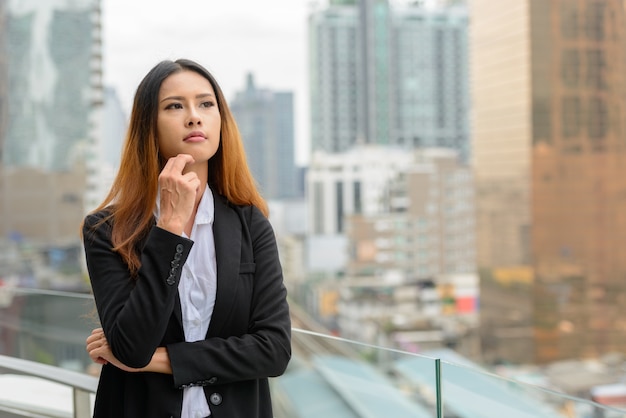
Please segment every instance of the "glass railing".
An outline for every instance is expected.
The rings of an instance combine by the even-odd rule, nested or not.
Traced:
[[[538,418],[547,417],[582,418],[609,418],[626,417],[626,410],[599,404],[589,400],[566,395],[555,390],[495,375],[451,351],[443,349],[419,355],[343,339],[307,330],[293,329],[293,359],[284,375],[271,381],[276,418],[302,418],[323,416],[327,418],[433,417],[462,418]],[[33,407],[37,407],[39,416],[63,416],[79,418],[91,416],[85,412],[84,400],[81,414],[77,412],[80,404],[72,395],[71,389],[94,392],[93,382],[66,382],[78,373],[84,376],[97,376],[98,370],[85,352],[85,339],[97,323],[92,296],[83,294],[0,287],[0,355],[35,362],[19,364],[20,373],[15,373],[15,369],[0,367],[0,412],[10,409],[15,417],[32,415]],[[45,413],[43,394],[35,391],[31,382],[21,390],[15,382],[15,374],[31,374],[35,378],[70,387],[65,391],[58,391]],[[62,378],[46,378],[49,368],[42,372],[38,365],[52,366],[69,373]],[[22,404],[9,396],[2,384],[12,385],[12,389],[25,391]],[[57,407],[55,402],[71,406]]]

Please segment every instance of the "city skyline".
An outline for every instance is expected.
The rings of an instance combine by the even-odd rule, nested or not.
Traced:
[[[193,0],[180,0],[174,8],[170,2],[109,0],[102,3],[103,23],[103,37],[104,83],[115,88],[125,109],[129,112],[136,87],[145,73],[157,62],[164,59],[190,58],[197,61],[213,73],[229,102],[233,100],[236,92],[245,86],[246,74],[252,73],[261,85],[276,91],[293,91],[294,95],[297,163],[305,163],[308,153],[306,56],[307,52],[306,31],[309,0],[270,0],[262,3],[248,0],[214,3],[200,3]]]
[[[214,74],[229,101],[233,99],[236,91],[244,87],[247,73],[253,73],[259,84],[273,90],[287,90],[294,92],[294,105],[296,148],[296,164],[305,165],[310,157],[308,71],[308,16],[311,8],[324,8],[330,0],[269,0],[261,3],[251,0],[238,0],[216,3],[199,3],[192,0],[180,0],[174,8],[170,2],[142,0],[127,2],[123,0],[107,0],[102,3],[103,29],[103,67],[104,83],[116,90],[126,111],[130,110],[135,90],[142,76],[157,62],[163,59],[190,58],[198,61]],[[402,5],[409,0],[389,0],[390,5]],[[427,0],[423,3],[427,7],[437,0]],[[215,42],[211,42],[213,34],[217,34]]]

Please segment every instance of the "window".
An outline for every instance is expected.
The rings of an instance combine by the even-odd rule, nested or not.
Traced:
[[[582,115],[581,108],[581,103],[579,97],[564,97],[562,100],[562,133],[565,138],[571,138],[579,136],[580,132]]]
[[[336,232],[341,234],[343,231],[343,218],[344,214],[343,197],[343,182],[339,181],[335,183],[336,205],[336,221],[337,225]]]
[[[579,14],[577,4],[569,2],[565,2],[562,4],[561,15],[561,33],[564,38],[569,39],[576,39],[579,34],[579,23],[578,25]]]
[[[604,14],[606,5],[602,1],[598,1],[589,3],[586,12],[586,23],[585,30],[587,38],[591,40],[600,41],[604,39]]]
[[[576,87],[578,84],[580,76],[580,60],[579,51],[575,49],[569,49],[563,51],[562,60],[562,79],[564,84],[569,87]]]
[[[608,128],[608,113],[606,104],[603,99],[597,97],[589,99],[588,118],[588,135],[591,140],[596,140],[605,138]],[[598,144],[594,145],[594,150],[600,150],[601,145]]]
[[[586,85],[592,88],[604,90],[606,87],[606,83],[604,79],[604,71],[606,64],[603,50],[597,49],[589,49],[586,54],[587,67],[586,78]]]

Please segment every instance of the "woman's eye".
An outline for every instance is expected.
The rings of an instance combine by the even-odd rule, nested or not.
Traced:
[[[167,105],[165,109],[182,109],[182,105],[179,103],[172,103],[168,105]]]
[[[201,107],[203,107],[208,108],[213,106],[214,104],[213,102],[209,101],[205,102],[203,102],[201,103]]]

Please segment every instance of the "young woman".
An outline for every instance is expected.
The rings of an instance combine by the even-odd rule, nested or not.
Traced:
[[[274,234],[267,217],[267,208],[249,171],[238,130],[217,82],[207,70],[191,60],[161,61],[143,79],[136,92],[119,172],[105,201],[84,219],[83,235],[88,271],[102,328],[95,329],[87,339],[87,350],[94,361],[103,364],[95,405],[94,417],[236,418],[273,417],[267,377],[282,375],[291,357],[289,309]]]

